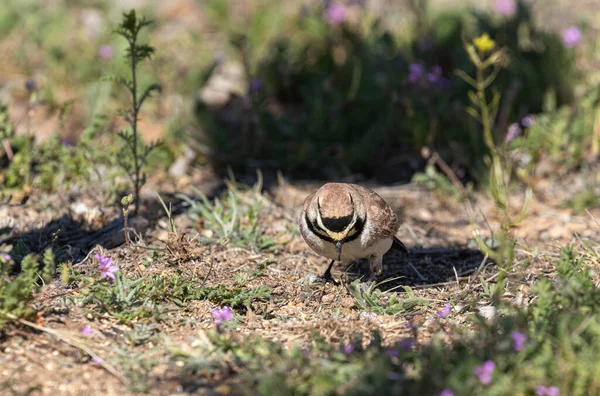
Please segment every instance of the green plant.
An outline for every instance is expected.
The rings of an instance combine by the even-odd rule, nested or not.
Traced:
[[[495,50],[496,43],[487,34],[483,34],[471,43],[465,42],[465,50],[470,60],[477,70],[474,78],[461,71],[456,72],[473,90],[469,92],[468,96],[472,106],[466,109],[468,114],[481,124],[483,139],[490,153],[487,159],[489,167],[489,185],[490,193],[501,220],[500,228],[494,237],[498,244],[496,249],[491,248],[485,244],[479,232],[475,232],[475,238],[480,249],[494,261],[501,269],[498,284],[502,284],[507,272],[512,268],[515,254],[515,242],[511,229],[525,218],[532,198],[532,187],[527,187],[523,205],[518,215],[513,215],[510,205],[511,191],[511,177],[513,173],[513,163],[508,154],[507,144],[497,144],[493,132],[493,128],[500,104],[500,92],[492,90],[492,99],[488,102],[488,89],[500,72],[505,59],[503,50]],[[503,289],[496,287],[494,297],[495,303],[499,301]]]
[[[260,212],[263,200],[260,194],[248,194],[235,184],[229,184],[228,188],[221,198],[215,198],[213,203],[200,191],[192,187],[199,200],[192,200],[189,196],[177,195],[190,205],[188,213],[191,218],[197,222],[201,219],[204,227],[212,232],[213,236],[206,239],[210,242],[226,241],[233,246],[246,248],[258,251],[277,251],[280,247],[273,238],[265,235],[263,231],[259,228]]]
[[[9,322],[17,318],[27,318],[35,315],[35,310],[30,306],[34,298],[34,293],[42,289],[40,283],[47,283],[51,281],[54,273],[54,258],[51,250],[49,249],[44,253],[41,265],[35,255],[30,254],[22,258],[20,265],[20,272],[14,275],[12,273],[15,262],[11,256],[7,255],[0,256],[0,331]]]
[[[152,83],[141,91],[139,87],[138,65],[144,60],[150,60],[155,51],[153,47],[147,44],[139,44],[140,31],[152,23],[144,18],[138,19],[134,9],[124,14],[121,25],[114,31],[127,40],[128,46],[125,56],[130,65],[130,79],[118,76],[108,76],[107,80],[118,82],[128,90],[131,96],[131,101],[129,109],[119,111],[118,114],[124,118],[130,126],[130,130],[122,130],[117,134],[124,141],[124,146],[118,156],[119,163],[130,178],[134,189],[134,215],[139,211],[139,193],[146,180],[146,174],[144,170],[150,153],[158,146],[158,141],[146,146],[141,140],[138,129],[139,114],[143,104],[153,93],[161,90],[160,84]]]
[[[356,280],[351,283],[346,285],[348,292],[354,297],[356,306],[362,311],[373,312],[382,315],[393,315],[410,312],[416,310],[420,306],[427,304],[427,299],[417,298],[409,287],[405,287],[406,295],[401,297],[396,292],[383,292],[377,288],[382,282],[378,284],[369,285],[367,289],[363,289],[360,280]]]

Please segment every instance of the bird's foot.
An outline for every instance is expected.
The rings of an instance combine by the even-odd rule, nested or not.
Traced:
[[[319,276],[319,277],[324,283],[330,282],[337,286],[337,285],[341,284],[335,280],[331,274],[331,271],[334,261],[332,260],[324,274]]]

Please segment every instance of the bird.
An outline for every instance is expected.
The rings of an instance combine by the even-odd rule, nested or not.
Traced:
[[[331,270],[335,261],[364,259],[368,260],[372,280],[382,272],[382,258],[391,248],[408,253],[408,249],[395,235],[400,225],[399,219],[387,202],[373,190],[353,183],[326,183],[306,197],[298,217],[300,232],[307,245],[316,253],[331,260],[327,269],[321,278],[338,285],[331,275]]]

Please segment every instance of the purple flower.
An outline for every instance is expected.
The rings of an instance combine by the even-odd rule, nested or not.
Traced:
[[[350,344],[346,344],[343,348],[343,351],[344,355],[349,356],[354,351],[355,347],[353,343],[348,343]]]
[[[262,90],[263,88],[263,83],[261,79],[257,78],[253,78],[250,82],[250,91],[253,92],[258,92]]]
[[[509,126],[508,131],[506,138],[506,142],[508,143],[515,139],[521,132],[521,128],[520,127],[517,123],[514,123]]]
[[[102,270],[100,278],[102,279],[107,277],[111,279],[111,280],[115,280],[116,278],[115,272],[119,271],[117,266],[110,266],[102,269]]]
[[[527,115],[521,120],[521,124],[525,127],[527,128],[531,128],[533,125],[535,121],[535,118],[531,115]]]
[[[10,255],[8,254],[4,254],[2,257],[3,260],[7,262],[8,261],[10,261],[12,259]]]
[[[87,326],[86,326],[82,328],[80,332],[83,336],[90,336],[92,335],[94,331],[91,327]]]
[[[441,311],[436,312],[436,316],[440,318],[445,318],[449,316],[452,310],[452,305],[449,303],[447,303]]]
[[[423,76],[425,72],[425,68],[422,64],[414,63],[409,65],[409,69],[408,80],[410,83],[414,83],[420,80]]]
[[[498,13],[504,16],[508,17],[513,16],[516,12],[516,1],[514,0],[496,0],[494,9]]]
[[[439,394],[439,396],[454,396],[454,395],[451,389],[445,388],[447,389],[442,390]]]
[[[514,331],[511,333],[511,337],[513,341],[513,349],[518,352],[523,350],[525,346],[526,340],[527,342],[527,336],[523,333],[518,331]]]
[[[114,51],[112,46],[108,45],[103,45],[99,48],[98,53],[98,54],[102,60],[111,60],[114,55]]]
[[[98,263],[101,269],[105,268],[109,266],[113,263],[113,260],[109,257],[102,255],[96,252],[94,254],[95,257],[98,261]]]
[[[427,78],[430,83],[434,84],[440,80],[441,76],[442,70],[440,66],[437,65],[432,67],[431,71],[427,74]]]
[[[560,393],[559,388],[555,386],[548,386],[540,385],[535,388],[535,394],[539,396],[558,396]]]
[[[101,362],[101,360],[95,357],[91,359],[92,363],[96,364],[100,364]]]
[[[405,338],[397,343],[397,346],[402,349],[405,350],[411,350],[414,344],[414,342],[413,338]]]
[[[343,4],[336,2],[331,2],[327,7],[325,11],[325,18],[328,24],[332,25],[336,25],[340,24],[344,22],[346,18],[346,8]]]
[[[215,320],[215,324],[218,326],[222,323],[230,320],[233,319],[233,314],[231,308],[227,306],[226,306],[221,309],[216,308],[212,310],[211,311],[211,315],[212,314]]]
[[[581,41],[582,37],[582,36],[581,32],[578,27],[574,26],[570,26],[562,32],[563,40],[565,47],[570,48],[574,47],[576,45]]]
[[[28,92],[32,92],[36,89],[37,85],[35,81],[30,79],[25,82],[25,87]]]
[[[118,266],[113,265],[113,260],[109,257],[101,255],[96,252],[95,257],[98,261],[99,266],[101,270],[101,274],[100,279],[108,278],[115,281],[116,277],[115,272],[118,271]]]
[[[495,368],[495,364],[492,360],[487,360],[482,365],[478,366],[474,369],[474,373],[479,379],[481,383],[485,385],[489,384],[492,380],[492,374]]]
[[[398,349],[394,348],[388,348],[387,353],[388,351],[388,356],[393,359],[398,358],[399,356],[399,354]]]

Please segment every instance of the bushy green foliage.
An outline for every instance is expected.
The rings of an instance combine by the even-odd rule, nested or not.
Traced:
[[[20,263],[20,272],[13,274],[13,268],[16,262],[9,256],[0,256],[0,330],[9,322],[16,318],[26,318],[36,314],[30,305],[33,300],[33,294],[40,289],[42,284],[51,281],[55,270],[54,257],[51,250],[47,249],[42,260],[41,267],[36,256],[32,254],[25,256]]]
[[[359,22],[327,23],[322,4],[306,8],[273,39],[264,56],[264,43],[256,49],[254,40],[241,33],[232,37],[232,45],[243,60],[249,87],[246,96],[234,98],[218,109],[199,101],[196,110],[213,153],[212,159],[219,166],[275,168],[300,177],[334,178],[359,173],[368,177],[382,172],[396,156],[410,154],[417,156],[422,146],[435,147],[454,168],[467,173],[482,162],[482,155],[488,151],[475,124],[462,111],[468,106],[467,87],[452,75],[457,68],[472,74],[474,68],[464,55],[462,39],[487,31],[506,49],[507,62],[503,64],[498,77],[490,87],[501,95],[499,121],[493,125],[495,135],[503,138],[510,123],[542,110],[542,98],[550,93],[559,104],[571,103],[573,96],[572,52],[566,49],[557,34],[543,32],[534,26],[529,10],[522,3],[517,14],[510,18],[472,12],[462,14],[452,11],[429,13],[426,9],[416,14],[414,36],[405,37],[375,21],[362,8],[358,10]],[[394,168],[394,178],[408,178],[420,165]]]

